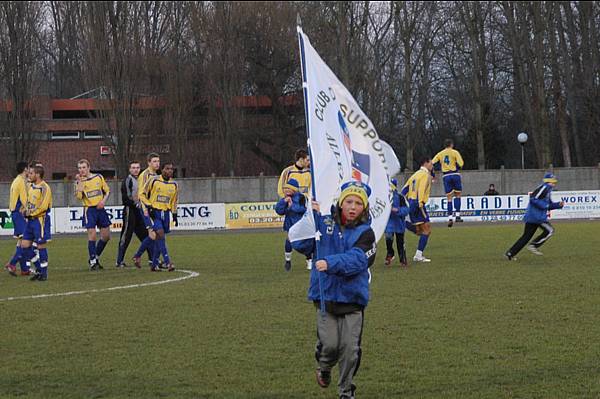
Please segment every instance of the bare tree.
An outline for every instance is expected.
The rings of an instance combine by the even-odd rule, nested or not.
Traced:
[[[41,51],[40,38],[43,15],[41,3],[31,2],[7,1],[0,3],[0,56],[0,97],[8,100],[4,104],[4,109],[0,109],[0,136],[7,140],[8,146],[8,158],[13,166],[17,160],[30,159],[35,153],[35,145],[32,120],[35,116],[35,96],[39,83],[39,67],[38,60]]]

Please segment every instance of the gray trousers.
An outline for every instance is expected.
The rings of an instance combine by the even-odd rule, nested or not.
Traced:
[[[360,364],[361,354],[361,340],[363,325],[364,311],[356,311],[343,315],[337,316],[328,312],[323,313],[317,308],[317,330],[316,359],[321,370],[326,371],[330,371],[336,363],[339,363],[339,380],[338,385],[340,398],[351,398],[353,388],[352,379],[357,372]]]

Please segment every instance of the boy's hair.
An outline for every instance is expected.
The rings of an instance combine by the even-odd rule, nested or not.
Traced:
[[[309,157],[308,156],[308,152],[304,149],[297,149],[295,153],[295,161]]]
[[[153,153],[149,153],[146,158],[147,158],[147,162],[149,162],[154,158],[160,158],[160,157],[157,153],[151,152]]]
[[[88,167],[89,169],[90,165],[90,162],[86,159],[80,159],[77,163],[78,167],[81,164],[86,164]]]
[[[129,167],[131,167],[131,165],[136,164],[140,165],[141,167],[141,163],[140,162],[136,160],[133,160],[129,162]]]
[[[170,166],[174,167],[174,163],[170,161],[165,161],[167,162],[163,162],[162,165],[161,170],[165,168],[168,165],[172,165]]]
[[[37,165],[42,166],[43,166],[41,162],[42,161],[37,160],[33,160],[29,163],[29,167],[32,168]]]
[[[454,145],[454,143],[452,139],[445,139],[444,142],[444,146],[447,148]]]
[[[44,167],[39,165],[34,165],[36,166],[33,166],[34,173],[39,174],[41,179],[43,179],[44,175]]]
[[[419,166],[423,166],[423,165],[431,160],[432,159],[428,156],[424,156],[424,157],[419,158]]]
[[[16,168],[17,174],[21,174],[27,167],[28,169],[28,163],[25,161],[21,161],[17,163]]]

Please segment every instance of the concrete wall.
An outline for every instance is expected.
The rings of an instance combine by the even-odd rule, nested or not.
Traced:
[[[178,179],[181,190],[180,203],[223,203],[265,201],[274,201],[278,199],[276,191],[278,176],[258,176],[256,177],[225,177]],[[488,188],[489,184],[494,183],[499,194],[517,194],[529,192],[541,182],[545,170],[515,170],[501,169],[499,170],[470,170],[462,172],[463,190],[463,195],[482,195]],[[555,168],[554,172],[559,180],[557,189],[562,191],[579,190],[600,190],[600,165],[597,167],[575,168]],[[72,182],[52,181],[50,185],[53,193],[53,206],[80,206],[74,195],[74,186]],[[108,181],[112,194],[108,205],[121,205],[120,181]],[[8,206],[10,183],[0,183],[0,208]],[[432,188],[432,196],[444,196],[440,173],[438,177]],[[407,172],[397,176],[398,182],[402,185],[411,174]]]

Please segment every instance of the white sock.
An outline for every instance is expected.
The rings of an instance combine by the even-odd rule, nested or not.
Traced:
[[[455,213],[456,217],[460,217],[460,212],[457,212]]]
[[[291,261],[292,259],[292,253],[290,252],[286,252],[285,255],[285,260],[287,261]]]
[[[418,250],[417,249],[415,256],[415,257],[419,258],[423,257],[423,255],[422,251]]]

